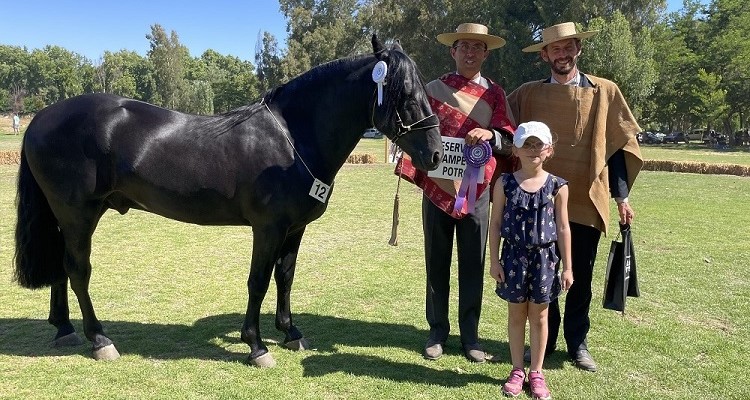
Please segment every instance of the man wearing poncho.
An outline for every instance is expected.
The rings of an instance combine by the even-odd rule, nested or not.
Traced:
[[[586,340],[590,326],[589,311],[592,295],[591,285],[595,258],[601,233],[606,233],[609,220],[609,199],[614,198],[617,203],[620,222],[629,224],[633,221],[634,213],[628,199],[628,194],[643,164],[636,136],[640,129],[617,85],[609,80],[582,73],[577,69],[577,60],[581,53],[581,39],[595,35],[599,31],[577,32],[574,23],[567,22],[542,30],[542,41],[523,49],[524,53],[540,51],[541,58],[551,66],[551,77],[544,80],[527,82],[508,96],[512,113],[518,123],[529,121],[541,121],[548,125],[557,139],[555,154],[545,166],[546,170],[569,181],[570,195],[568,203],[572,242],[572,264],[574,283],[566,295],[563,329],[568,353],[578,368],[594,372],[597,367],[588,349]],[[560,322],[559,304],[555,300],[549,308],[549,335],[545,354],[551,354],[555,349]]]
[[[450,53],[456,64],[456,72],[447,74],[427,85],[427,91],[432,108],[440,120],[441,136],[452,138],[463,138],[463,146],[489,143],[495,155],[484,166],[484,175],[479,183],[466,183],[476,186],[476,197],[455,205],[462,181],[429,176],[413,167],[406,156],[396,166],[396,173],[420,187],[424,193],[422,205],[426,271],[426,318],[431,329],[424,351],[425,358],[434,360],[440,357],[449,334],[450,326],[448,313],[449,305],[450,269],[455,231],[458,254],[458,319],[462,349],[467,359],[474,362],[484,362],[487,356],[479,343],[478,329],[482,300],[485,254],[489,216],[490,184],[495,170],[509,171],[510,138],[515,127],[507,111],[507,102],[504,90],[498,85],[481,75],[480,69],[490,50],[502,47],[506,43],[502,38],[488,34],[488,27],[479,24],[465,23],[458,26],[457,31],[436,36],[439,42],[450,47]]]

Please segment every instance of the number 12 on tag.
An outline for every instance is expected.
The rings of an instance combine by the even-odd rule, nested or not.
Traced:
[[[331,190],[331,187],[323,182],[316,178],[315,179],[309,193],[310,196],[323,203],[326,203]]]

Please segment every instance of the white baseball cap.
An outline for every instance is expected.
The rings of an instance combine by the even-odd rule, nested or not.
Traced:
[[[532,137],[538,138],[543,144],[548,145],[552,144],[552,136],[550,130],[546,124],[536,121],[530,121],[518,125],[513,136],[513,143],[516,148],[522,148],[527,138]]]

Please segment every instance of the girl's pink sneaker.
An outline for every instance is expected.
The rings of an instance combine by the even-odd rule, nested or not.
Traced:
[[[510,397],[517,397],[523,390],[523,386],[526,376],[524,369],[516,368],[511,371],[509,376],[506,382],[503,386],[502,391],[503,394]]]
[[[551,394],[547,387],[544,376],[541,372],[535,371],[529,371],[529,383],[531,391],[532,399],[537,400],[551,400],[552,398]]]

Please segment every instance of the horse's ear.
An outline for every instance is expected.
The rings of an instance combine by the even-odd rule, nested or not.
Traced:
[[[402,52],[403,52],[403,49],[400,43],[400,41],[399,39],[395,39],[393,44],[393,48],[398,50]]]
[[[382,52],[385,51],[385,46],[378,39],[376,34],[372,34],[372,39],[373,53],[377,55]]]

